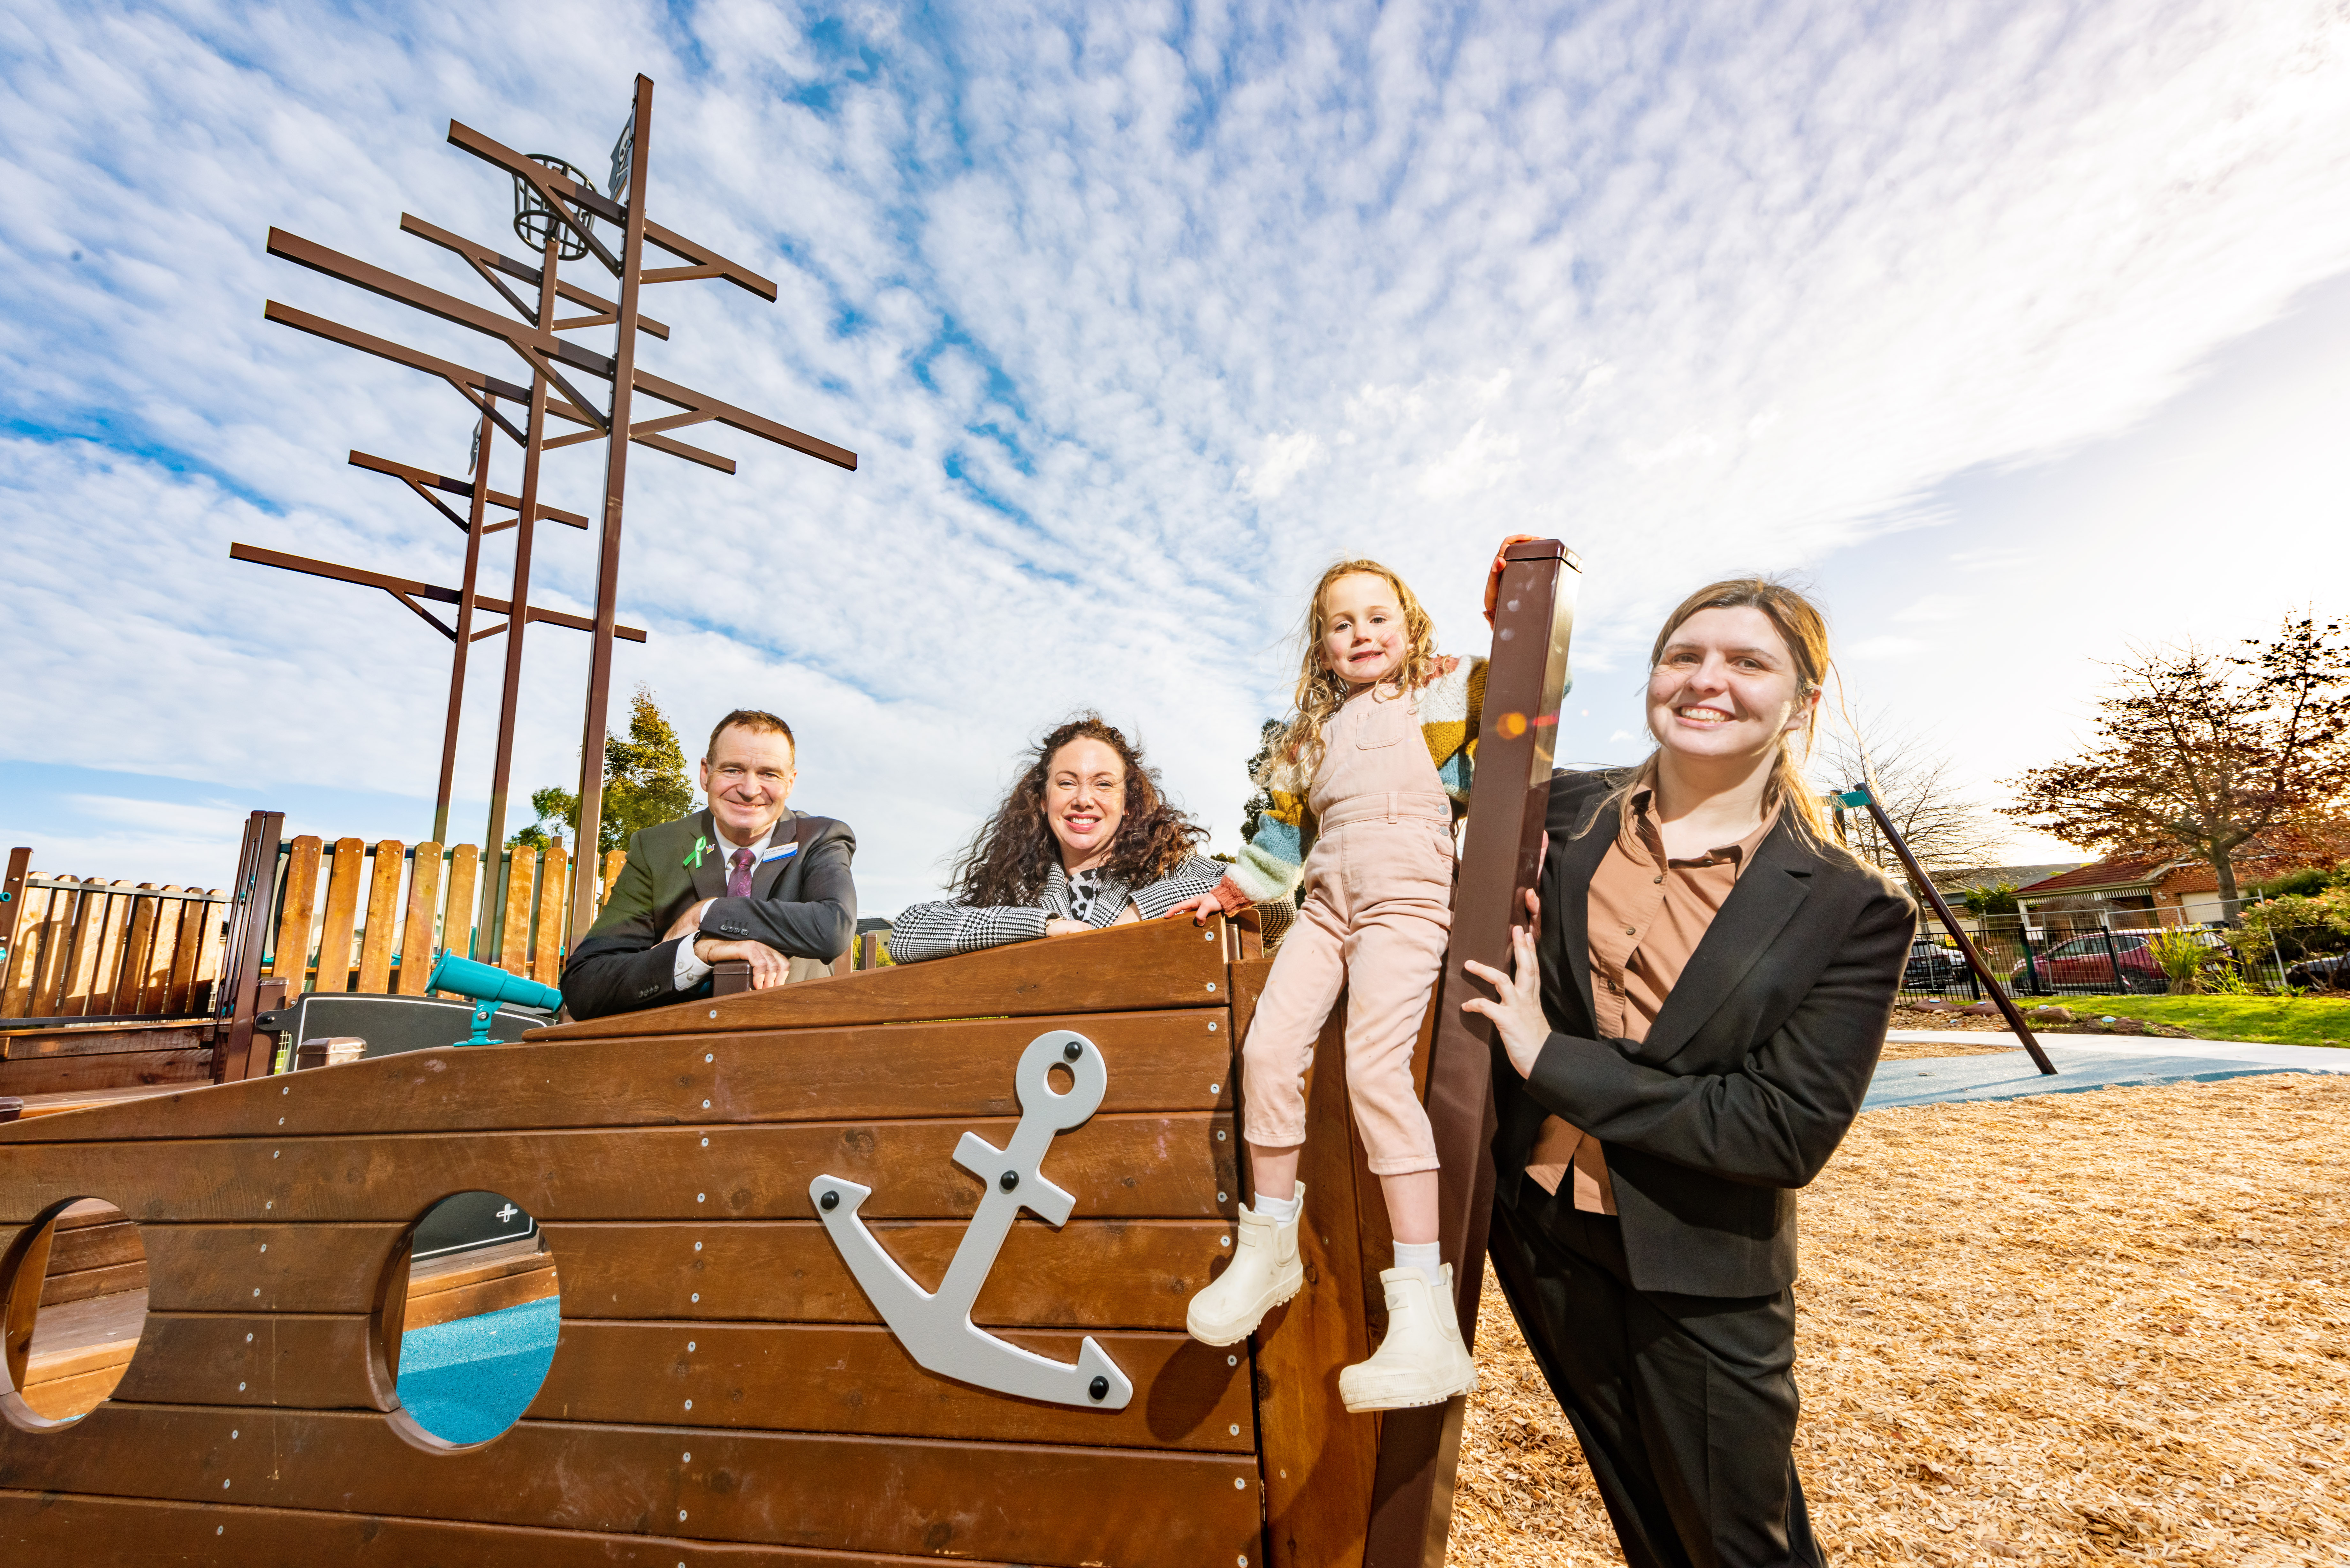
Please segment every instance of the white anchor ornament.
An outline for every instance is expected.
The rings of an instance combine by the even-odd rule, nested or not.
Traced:
[[[985,1183],[983,1195],[937,1293],[925,1292],[868,1231],[857,1211],[872,1189],[829,1175],[818,1175],[808,1188],[819,1217],[847,1266],[889,1327],[916,1363],[931,1372],[1006,1395],[1084,1408],[1121,1410],[1132,1398],[1133,1385],[1090,1334],[1085,1337],[1073,1366],[1034,1354],[982,1330],[971,1321],[971,1309],[1020,1210],[1026,1209],[1057,1229],[1070,1217],[1075,1197],[1041,1176],[1038,1166],[1056,1134],[1081,1127],[1099,1107],[1107,1087],[1107,1064],[1095,1044],[1073,1031],[1055,1030],[1038,1036],[1024,1049],[1014,1075],[1022,1115],[1005,1150],[1000,1151],[972,1132],[962,1134],[953,1161]],[[1055,1093],[1048,1076],[1054,1066],[1066,1067],[1075,1080],[1068,1094]]]

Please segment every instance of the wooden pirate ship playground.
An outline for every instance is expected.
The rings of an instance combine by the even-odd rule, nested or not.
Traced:
[[[1344,1412],[1336,1373],[1370,1352],[1380,1320],[1376,1279],[1391,1241],[1353,1135],[1334,1020],[1310,1087],[1308,1287],[1243,1345],[1211,1350],[1183,1334],[1185,1303],[1227,1259],[1248,1179],[1239,1155],[1234,1050],[1270,966],[1241,928],[1175,919],[534,1031],[519,1043],[403,1051],[306,1071],[254,1075],[0,1126],[0,1293],[9,1306],[8,1389],[0,1399],[0,1542],[16,1561],[266,1563],[827,1564],[943,1559],[999,1564],[1433,1564],[1441,1561],[1461,1404],[1371,1417]],[[1503,951],[1509,910],[1532,877],[1571,616],[1573,565],[1555,543],[1514,545],[1505,576],[1447,974],[1416,1058],[1444,1157],[1445,1251],[1472,1306],[1482,1281],[1491,1047],[1459,1014],[1463,957]],[[401,1354],[453,1293],[415,1264],[421,1223],[443,1199],[496,1194],[536,1220],[536,1235],[469,1285],[484,1307],[556,1292],[560,1330],[537,1392],[511,1428],[484,1442],[449,1442],[401,1405]],[[144,1256],[144,1323],[109,1394],[26,1386],[27,1355],[49,1267],[96,1200]]]
[[[529,369],[521,385],[272,303],[269,318],[445,380],[480,413],[473,471],[463,479],[356,453],[355,464],[400,478],[468,535],[463,583],[453,589],[240,545],[243,558],[385,591],[450,636],[455,651],[434,838],[419,846],[284,838],[282,815],[255,813],[231,885],[216,892],[44,880],[11,860],[0,919],[0,1094],[51,1097],[20,1118],[0,1099],[0,1553],[9,1563],[773,1565],[899,1563],[1427,1568],[1442,1562],[1462,1404],[1353,1417],[1337,1399],[1337,1370],[1371,1352],[1390,1236],[1349,1116],[1336,1015],[1309,1085],[1307,1287],[1243,1345],[1211,1349],[1184,1334],[1185,1305],[1228,1260],[1249,1184],[1238,1135],[1237,1050],[1271,965],[1248,929],[1178,919],[892,968],[868,944],[827,978],[561,1026],[432,992],[435,950],[490,960],[521,984],[551,980],[617,867],[525,850],[499,859],[522,635],[536,620],[590,634],[579,841],[594,844],[616,615],[621,487],[632,445],[733,471],[669,431],[713,421],[850,469],[855,454],[648,373],[635,363],[640,285],[720,277],[773,300],[775,286],[645,216],[651,84],[641,78],[607,195],[567,166],[452,125],[451,141],[512,175],[535,268],[408,217],[402,229],[460,254],[515,307],[517,322],[281,233],[271,253],[504,342]],[[1461,1013],[1466,958],[1503,962],[1511,913],[1534,880],[1577,573],[1553,540],[1508,550],[1446,971],[1414,1060],[1443,1157],[1442,1240],[1473,1333],[1490,1193],[1491,1042]],[[533,524],[588,522],[538,500],[540,455],[589,439],[608,444],[596,616],[568,618],[530,604]],[[498,630],[508,638],[487,853],[444,843],[466,646]],[[482,536],[516,531],[508,597],[477,591]],[[512,1383],[519,1399],[480,1430],[434,1410]],[[619,280],[616,300],[559,280],[557,263],[591,254]],[[524,450],[520,494],[492,490],[487,454],[500,431]],[[559,331],[613,327],[617,353],[590,353]],[[633,391],[681,411],[631,422]],[[491,1043],[454,1044],[473,1012]]]

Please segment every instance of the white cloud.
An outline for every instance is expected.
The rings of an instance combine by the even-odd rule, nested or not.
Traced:
[[[2350,24],[2323,3],[2128,5],[1868,12],[1835,5],[1305,11],[1283,17],[1017,5],[829,15],[724,0],[695,9],[587,4],[551,35],[529,8],[130,7],[24,2],[0,26],[0,108],[10,129],[11,223],[0,239],[0,340],[16,440],[0,451],[0,572],[10,584],[16,665],[0,721],[14,753],[193,778],[347,783],[430,798],[447,646],[383,596],[229,565],[229,539],[452,581],[461,539],[390,483],[343,466],[348,447],[453,469],[466,451],[467,411],[443,387],[260,321],[268,296],[504,372],[481,339],[262,255],[270,223],[476,297],[470,274],[394,231],[400,210],[508,245],[505,182],[441,141],[449,117],[599,169],[636,67],[657,78],[657,215],[777,280],[777,306],[704,282],[653,291],[676,336],[644,348],[651,369],[858,450],[853,476],[725,432],[733,480],[641,453],[632,465],[622,611],[654,638],[620,654],[620,686],[651,680],[689,733],[739,699],[784,709],[804,728],[808,804],[846,803],[874,909],[911,897],[987,805],[1024,739],[1083,702],[1144,731],[1176,791],[1231,839],[1258,721],[1283,699],[1285,631],[1315,570],[1335,554],[1377,554],[1412,578],[1452,647],[1475,647],[1485,553],[1503,533],[1558,533],[1586,562],[1577,667],[1637,666],[1661,610],[1719,569],[1815,565],[1856,542],[1934,522],[1918,499],[1952,474],[2012,469],[2109,437],[2179,389],[2207,356],[2350,261]],[[535,628],[525,666],[516,794],[573,768],[580,639]],[[533,575],[547,601],[580,608],[592,585],[588,542],[550,529]],[[484,778],[496,645],[477,649],[462,776]],[[592,511],[599,458],[592,448],[548,459],[553,502]]]
[[[1256,463],[1241,468],[1235,480],[1240,489],[1253,500],[1270,501],[1278,498],[1294,479],[1323,460],[1326,451],[1320,440],[1311,432],[1304,431],[1264,438],[1259,444],[1260,457]]]

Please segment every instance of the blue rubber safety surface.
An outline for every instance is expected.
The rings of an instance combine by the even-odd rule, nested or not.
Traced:
[[[2121,1086],[2156,1085],[2188,1081],[2212,1082],[2247,1075],[2305,1070],[2301,1068],[2234,1059],[2087,1050],[2054,1045],[2043,1037],[2041,1043],[2059,1072],[2054,1077],[2042,1075],[2023,1053],[1880,1062],[1862,1110],[1963,1101],[2001,1101],[2042,1095]]]
[[[553,1298],[408,1332],[402,1335],[397,1391],[401,1405],[425,1429],[446,1441],[458,1444],[483,1442],[508,1429],[536,1396],[552,1361],[559,1333],[559,1300]]]

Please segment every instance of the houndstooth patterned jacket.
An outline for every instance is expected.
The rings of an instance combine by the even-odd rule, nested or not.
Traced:
[[[890,958],[897,963],[917,962],[1044,937],[1047,919],[1075,919],[1066,874],[1057,863],[1049,867],[1045,887],[1033,906],[974,907],[951,898],[910,906],[896,918],[888,942]],[[1168,876],[1133,891],[1116,877],[1106,877],[1083,920],[1097,929],[1109,926],[1130,905],[1141,920],[1158,919],[1180,903],[1213,891],[1231,868],[1225,864],[1195,854]],[[1295,907],[1285,901],[1263,908],[1268,940],[1274,935],[1275,920],[1284,929]]]

